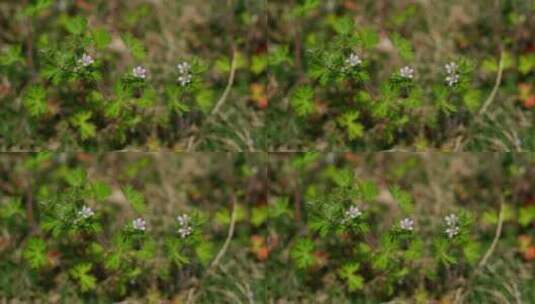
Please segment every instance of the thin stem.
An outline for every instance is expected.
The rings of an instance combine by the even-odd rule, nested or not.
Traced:
[[[500,59],[498,68],[498,72],[494,87],[489,96],[482,107],[479,113],[480,116],[484,114],[488,108],[495,98],[498,90],[501,84],[502,79],[503,75],[504,63],[504,53],[503,48],[500,53]]]
[[[236,49],[233,49],[233,55],[230,70],[230,75],[228,80],[227,85],[222,95],[216,104],[211,113],[211,115],[215,115],[219,110],[226,100],[230,91],[231,88],[234,82],[235,75],[237,63],[237,53]]]

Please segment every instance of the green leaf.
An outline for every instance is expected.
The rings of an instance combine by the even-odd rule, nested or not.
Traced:
[[[23,101],[24,104],[32,116],[37,117],[47,113],[46,92],[42,85],[33,85],[29,87],[24,96]]]
[[[463,254],[467,261],[470,265],[474,265],[479,261],[481,254],[481,247],[480,243],[474,241],[470,241],[463,245]]]
[[[83,34],[87,26],[87,20],[84,18],[80,16],[74,16],[76,17],[71,17],[64,19],[64,25],[66,30],[70,33],[74,35],[79,35]]]
[[[344,16],[346,17],[340,17],[336,19],[332,26],[336,33],[340,35],[348,35],[352,33],[354,28],[354,25],[353,21],[350,17]]]
[[[208,265],[208,264],[213,258],[215,254],[214,249],[215,249],[213,244],[214,243],[205,241],[201,241],[195,248],[195,252],[197,257],[203,266],[204,265]]]
[[[519,57],[519,64],[518,68],[521,73],[525,75],[529,74],[531,72],[535,69],[535,54],[531,53],[532,54],[523,55]]]
[[[272,218],[278,218],[285,215],[291,218],[293,218],[293,214],[291,208],[290,210],[289,202],[289,198],[287,197],[280,197],[276,199],[274,203],[269,205],[269,217]]]
[[[411,195],[407,192],[400,189],[399,186],[396,185],[392,187],[391,186],[390,191],[393,197],[398,203],[402,211],[406,214],[411,214],[413,209],[413,203]]]
[[[269,50],[268,65],[270,66],[274,66],[279,65],[285,63],[289,65],[291,65],[293,61],[292,62],[292,58],[290,55],[289,49],[288,45],[270,45]]]
[[[295,245],[291,250],[291,256],[297,265],[297,267],[301,269],[305,269],[313,265],[315,261],[314,253],[315,247],[314,243],[312,240],[305,238],[299,239]]]
[[[259,74],[266,70],[266,68],[268,64],[268,59],[266,55],[254,55],[252,58],[251,67],[251,71],[256,74]]]
[[[74,187],[80,187],[85,183],[86,179],[86,173],[84,169],[80,168],[74,168],[76,169],[69,170],[66,172],[65,179],[70,186]]]
[[[435,251],[435,254],[439,262],[443,263],[446,266],[457,263],[457,262],[456,258],[452,256],[448,253],[449,245],[448,240],[442,239],[436,239],[433,243]]]
[[[8,46],[6,50],[0,56],[0,65],[7,66],[20,62],[21,63],[25,62],[24,61],[24,59],[22,55],[22,48],[20,44],[14,44],[16,45],[12,45]]]
[[[259,226],[266,222],[268,218],[268,208],[264,206],[260,206],[262,207],[257,207],[253,208],[251,218],[251,223],[255,226]]]
[[[146,51],[141,41],[136,38],[135,38],[132,34],[128,33],[122,36],[122,37],[127,47],[130,51],[135,60],[143,60],[146,56]]]
[[[337,118],[337,122],[343,127],[345,128],[347,134],[349,139],[352,140],[362,137],[364,134],[364,126],[360,123],[356,121],[359,119],[360,113],[356,110],[353,111],[350,111],[343,114]]]
[[[529,206],[525,207],[522,207],[519,212],[519,217],[518,221],[522,226],[526,227],[532,223],[535,219],[535,206]]]
[[[364,49],[371,49],[375,47],[379,42],[379,34],[374,29],[367,27],[366,27],[359,30],[358,35],[361,44]]]
[[[190,262],[188,258],[181,253],[181,243],[178,239],[166,239],[165,243],[165,247],[168,258],[176,265],[179,266],[186,264]]]
[[[319,7],[320,3],[321,3],[320,0],[304,0],[303,3],[297,6],[291,11],[291,15],[295,17],[302,17],[306,15],[312,11],[313,10]]]
[[[397,33],[392,34],[392,41],[394,45],[398,51],[402,59],[408,61],[412,60],[414,56],[412,46],[409,40],[406,39]]]
[[[412,261],[416,261],[420,259],[423,255],[424,251],[424,245],[423,241],[419,239],[415,239],[410,243],[409,248],[405,251],[404,255],[407,260]]]
[[[77,128],[79,133],[82,140],[85,140],[96,136],[96,127],[93,123],[88,122],[92,115],[92,112],[86,111],[83,112],[77,113],[77,114],[72,117],[71,116],[70,122]]]
[[[38,238],[32,237],[34,238],[29,239],[23,253],[24,258],[26,259],[32,268],[37,269],[43,267],[46,263],[46,244],[44,240]]]
[[[145,204],[144,198],[142,194],[134,189],[131,185],[127,185],[123,190],[124,193],[126,198],[130,203],[136,212],[140,213],[144,212],[146,207]]]
[[[481,91],[476,89],[469,89],[465,94],[463,98],[463,101],[465,105],[470,112],[475,113],[479,108],[481,104],[482,100]]]
[[[214,105],[215,101],[215,94],[213,90],[205,89],[206,90],[201,90],[196,96],[195,101],[196,103],[199,107],[201,111],[205,113],[209,113]]]
[[[34,4],[30,4],[25,7],[22,13],[25,16],[37,16],[44,10],[51,6],[54,2],[54,0],[37,0]]]
[[[354,291],[362,289],[364,286],[364,278],[358,274],[354,274],[359,270],[360,266],[359,263],[350,263],[342,266],[342,268],[338,270],[338,274],[341,278],[345,280],[348,287],[349,291]]]
[[[77,281],[80,286],[82,292],[87,292],[87,291],[95,289],[96,285],[96,278],[88,272],[92,271],[91,270],[92,266],[90,263],[83,263],[77,265],[69,271],[70,275]]]
[[[6,220],[12,218],[16,216],[24,216],[25,213],[23,208],[22,207],[22,199],[19,197],[13,197],[8,200],[8,201],[1,204],[0,205],[0,220]]]
[[[300,87],[296,89],[291,98],[291,104],[299,116],[307,116],[314,112],[314,92],[311,86],[306,85]]]
[[[331,177],[336,184],[340,187],[350,187],[353,183],[354,179],[354,175],[353,171],[349,168],[345,168],[341,169],[337,169],[331,176]]]
[[[108,31],[104,28],[96,28],[91,33],[93,41],[94,44],[96,49],[105,49],[111,42],[111,37]]]
[[[370,201],[376,198],[379,193],[379,190],[375,182],[371,181],[363,181],[358,184],[359,189],[361,198],[366,201]]]
[[[112,191],[110,187],[105,183],[101,181],[97,181],[92,183],[91,184],[92,196],[97,200],[103,200],[107,198],[111,195]]]

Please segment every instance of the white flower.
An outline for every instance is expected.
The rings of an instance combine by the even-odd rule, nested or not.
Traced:
[[[146,229],[146,224],[145,220],[141,218],[138,218],[132,221],[132,225],[135,230],[145,231]]]
[[[83,206],[81,210],[78,211],[78,216],[80,216],[82,218],[86,219],[94,215],[94,211],[89,207],[87,206]]]
[[[189,224],[191,218],[186,214],[182,214],[182,215],[177,216],[177,221],[179,222],[180,226],[185,226]]]
[[[179,71],[179,73],[184,74],[185,74],[189,73],[191,69],[191,65],[187,62],[182,62],[178,64],[177,67]]]
[[[414,228],[414,222],[412,219],[408,218],[403,218],[405,219],[400,220],[400,228],[403,230],[412,231]]]
[[[177,80],[180,84],[181,86],[185,86],[191,83],[192,78],[191,74],[185,74],[180,76],[179,76]]]
[[[455,62],[451,62],[447,64],[446,63],[445,68],[448,74],[452,74],[456,73],[458,66]]]
[[[349,67],[354,67],[359,65],[362,64],[362,61],[360,57],[355,53],[351,53],[347,59],[346,57],[345,64]]]
[[[192,234],[192,227],[188,226],[183,227],[179,228],[178,232],[182,238],[185,238]]]
[[[132,72],[134,76],[134,77],[142,79],[146,79],[147,77],[147,70],[141,66],[135,66],[137,67],[133,68]]]
[[[94,63],[94,59],[89,55],[85,53],[84,53],[81,58],[78,59],[78,64],[84,67],[87,67]]]
[[[448,85],[449,86],[451,87],[455,85],[459,82],[459,75],[457,74],[451,74],[446,77],[446,81]]]
[[[448,226],[452,226],[456,225],[458,221],[458,217],[454,214],[450,214],[444,218]]]
[[[362,215],[362,211],[360,210],[358,206],[352,206],[347,210],[345,212],[345,220],[352,220],[361,216]]]
[[[458,226],[449,226],[445,231],[448,236],[450,239],[457,235],[458,234],[460,230]]]
[[[409,66],[406,66],[400,69],[400,75],[401,77],[409,79],[413,79],[414,77],[414,69]]]

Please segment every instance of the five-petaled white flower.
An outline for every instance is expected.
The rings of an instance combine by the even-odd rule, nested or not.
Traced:
[[[177,80],[181,86],[185,86],[191,83],[192,79],[191,70],[191,65],[187,62],[182,62],[177,65],[177,67],[180,75],[177,79]]]
[[[141,66],[135,66],[137,67],[133,68],[132,72],[134,76],[134,77],[142,79],[146,79],[147,77],[147,70]]]
[[[456,73],[458,66],[455,62],[450,62],[445,65],[445,68],[448,74],[451,74]]]
[[[402,230],[413,231],[414,227],[414,220],[413,220],[410,218],[405,218],[401,220],[400,221],[400,227]]]
[[[453,62],[451,62],[447,64],[446,63],[445,67],[447,74],[446,79],[445,79],[447,84],[451,87],[455,85],[459,82],[460,77],[458,73],[457,74],[458,67],[457,63]]]
[[[87,206],[83,206],[81,210],[78,211],[78,216],[80,216],[82,218],[86,219],[94,215],[94,211],[89,207]]]
[[[138,218],[132,221],[132,225],[135,230],[145,231],[146,229],[146,222],[145,220],[141,218]]]
[[[400,69],[400,75],[401,77],[409,79],[413,79],[414,77],[414,69],[409,66],[406,66]]]
[[[452,213],[444,218],[447,228],[446,226],[445,232],[448,236],[450,239],[459,234],[460,229],[458,225],[458,216]]]
[[[452,213],[444,218],[448,226],[452,226],[457,224],[458,219],[457,215],[456,215]]]
[[[177,216],[177,220],[181,226],[188,225],[190,221],[190,219],[189,215],[185,214],[182,214],[182,215]]]
[[[182,62],[177,65],[177,69],[178,68],[180,74],[184,74],[189,73],[191,69],[191,65],[187,62]]]
[[[182,238],[185,238],[189,236],[192,232],[192,227],[190,226],[187,226],[179,228],[178,232]]]
[[[350,67],[354,67],[359,65],[362,64],[362,61],[360,57],[355,53],[351,53],[348,58],[345,59],[345,62],[346,66]]]
[[[84,67],[87,67],[93,64],[94,63],[94,59],[89,55],[85,53],[84,53],[81,58],[78,59],[78,64]]]
[[[357,218],[361,216],[362,215],[362,211],[360,210],[358,206],[352,206],[346,210],[345,213],[345,220],[352,220]]]
[[[185,86],[191,83],[192,78],[191,74],[185,74],[180,76],[179,76],[177,80],[180,84],[181,86]]]
[[[446,77],[446,81],[448,85],[449,86],[451,87],[455,85],[459,82],[460,76],[457,74],[451,74]]]
[[[177,220],[179,223],[180,228],[179,226],[178,232],[182,238],[186,238],[187,237],[192,233],[193,229],[190,225],[191,220],[190,216],[186,214],[182,214],[182,215],[177,216]]]
[[[445,231],[448,236],[450,239],[457,235],[459,233],[460,229],[458,226],[450,226],[452,227],[448,227]]]

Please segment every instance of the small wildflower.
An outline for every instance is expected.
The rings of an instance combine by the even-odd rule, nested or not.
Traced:
[[[450,239],[457,235],[458,234],[460,230],[458,226],[450,226],[452,227],[448,227],[445,231],[446,233]]]
[[[187,226],[179,228],[178,232],[182,238],[185,238],[192,234],[192,227],[190,226]]]
[[[89,55],[85,53],[84,53],[81,58],[78,59],[78,64],[84,67],[87,67],[93,64],[94,63],[94,59]]]
[[[454,62],[451,62],[447,64],[446,63],[445,67],[447,74],[448,74],[445,80],[446,80],[447,84],[451,87],[455,85],[459,82],[459,78],[460,78],[459,74],[457,74],[458,65]]]
[[[78,216],[80,216],[82,218],[86,219],[94,215],[94,211],[89,207],[87,206],[83,206],[81,210],[78,211]]]
[[[457,224],[458,220],[458,216],[452,213],[444,218],[448,226],[453,226]]]
[[[177,80],[180,84],[181,86],[185,86],[191,83],[192,78],[191,74],[185,74],[180,76],[179,76]]]
[[[450,239],[457,235],[459,233],[460,229],[457,225],[458,223],[458,219],[457,215],[453,214],[450,214],[444,218],[447,226],[445,232],[448,236]]]
[[[183,226],[188,225],[191,219],[187,214],[184,214],[177,216],[177,220],[181,226]]]
[[[447,64],[446,63],[445,68],[448,74],[455,74],[457,70],[458,66],[455,62],[451,62]]]
[[[345,212],[345,219],[346,221],[355,219],[361,216],[362,215],[362,211],[360,210],[358,206],[352,206],[347,210]]]
[[[448,85],[449,86],[451,87],[455,85],[459,82],[459,78],[460,78],[458,74],[451,74],[446,77],[446,81]]]
[[[415,78],[414,77],[414,69],[408,66],[406,66],[400,69],[400,76],[404,78],[411,79]]]
[[[351,53],[347,59],[345,61],[346,66],[350,67],[354,67],[362,64],[362,61],[360,57],[355,53]]]
[[[400,221],[400,227],[402,230],[413,231],[414,227],[414,220],[413,220],[409,218],[405,218],[401,220]]]
[[[137,67],[133,68],[132,72],[134,76],[134,77],[142,79],[146,79],[147,77],[147,70],[141,66],[135,66]]]
[[[191,65],[187,62],[182,62],[177,65],[177,69],[178,68],[180,74],[185,74],[189,73],[191,69]]]
[[[132,221],[132,225],[135,230],[145,231],[146,229],[146,224],[145,220],[141,218],[138,218]]]
[[[192,228],[190,225],[191,220],[190,216],[186,214],[182,214],[177,217],[177,221],[179,222],[180,227],[178,230],[178,232],[182,238],[186,238],[187,237],[191,234],[193,229]]]

